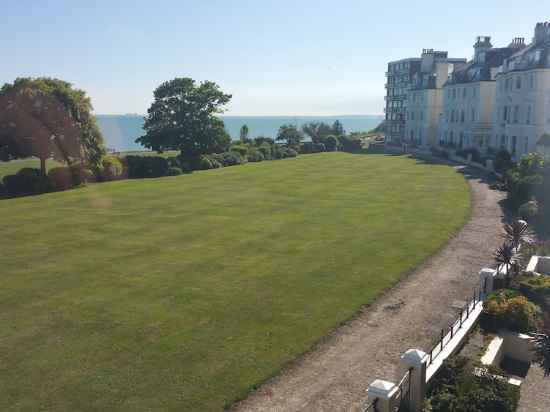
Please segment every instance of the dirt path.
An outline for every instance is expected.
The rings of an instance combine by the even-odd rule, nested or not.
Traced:
[[[503,213],[498,203],[505,196],[500,192],[493,191],[479,176],[466,174],[470,183],[473,209],[471,219],[443,250],[414,271],[403,281],[346,325],[338,329],[325,342],[289,367],[278,376],[263,385],[247,399],[232,407],[236,411],[359,411],[366,398],[366,389],[369,383],[377,378],[388,379],[395,382],[399,355],[408,349],[416,347],[426,350],[442,328],[448,325],[458,312],[452,305],[470,297],[478,279],[477,274],[480,268],[492,263],[492,253],[500,241]]]

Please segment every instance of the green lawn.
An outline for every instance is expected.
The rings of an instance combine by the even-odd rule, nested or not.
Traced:
[[[1,201],[0,283],[0,411],[184,411],[220,410],[278,371],[391,285],[410,269],[438,250],[463,224],[469,214],[469,190],[464,178],[449,166],[422,164],[402,156],[326,153],[152,180],[131,180],[92,185],[76,190]]]

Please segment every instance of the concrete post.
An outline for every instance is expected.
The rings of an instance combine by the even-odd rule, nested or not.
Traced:
[[[412,368],[410,379],[409,410],[412,412],[419,412],[423,410],[424,400],[425,402],[427,388],[426,375],[428,357],[426,353],[417,349],[410,349],[401,356],[401,366],[404,373]]]
[[[494,280],[497,275],[497,271],[495,269],[487,268],[482,268],[479,273],[480,281],[480,288],[482,292],[486,295],[490,294],[494,289]]]
[[[387,381],[377,379],[370,384],[367,390],[368,398],[368,406],[377,399],[376,408],[376,412],[393,412],[395,406],[395,398],[398,391],[398,387],[394,383]]]

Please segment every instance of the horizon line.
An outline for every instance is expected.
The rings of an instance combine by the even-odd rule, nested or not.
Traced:
[[[384,113],[378,114],[328,114],[319,115],[311,114],[279,114],[275,115],[261,114],[250,115],[242,114],[226,114],[222,113],[217,116],[228,117],[358,117],[362,116],[377,117],[384,117]],[[141,116],[145,117],[145,114],[135,113],[95,113],[94,116]]]

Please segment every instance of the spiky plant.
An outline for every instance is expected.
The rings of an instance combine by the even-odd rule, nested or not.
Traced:
[[[527,222],[517,219],[510,224],[506,224],[504,227],[505,232],[504,236],[513,246],[517,250],[521,244],[526,242],[531,239],[531,232],[527,223]]]
[[[497,272],[503,267],[507,268],[507,273],[509,274],[511,270],[513,264],[515,260],[514,257],[514,246],[509,242],[504,242],[494,253],[494,259],[497,264]]]
[[[534,342],[534,361],[540,365],[544,372],[544,377],[550,376],[550,335],[548,332],[546,333],[533,334]]]

